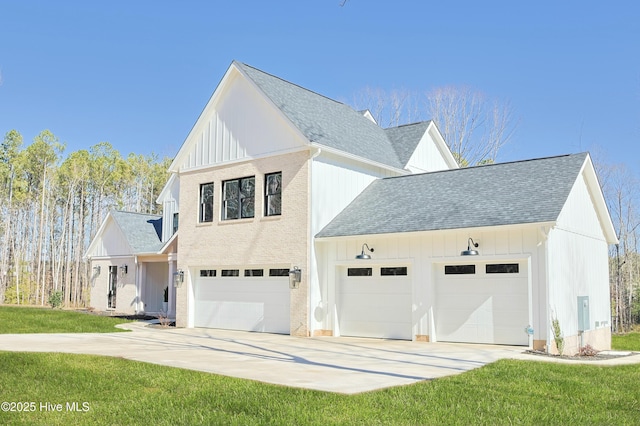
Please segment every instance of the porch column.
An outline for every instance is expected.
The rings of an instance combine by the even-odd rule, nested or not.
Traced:
[[[177,269],[177,253],[170,253],[168,256],[168,286],[169,290],[168,295],[168,316],[175,319],[176,311],[176,289],[173,282],[173,275]]]

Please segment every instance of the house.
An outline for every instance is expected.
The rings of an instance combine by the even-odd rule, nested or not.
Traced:
[[[608,274],[608,246],[617,240],[590,157],[587,153],[459,169],[436,126],[431,120],[383,130],[367,110],[362,112],[235,60],[230,66],[170,166],[171,176],[157,201],[163,205],[163,226],[155,245],[141,250],[129,243],[122,255],[136,264],[136,293],[128,292],[129,306],[137,312],[155,309],[147,295],[147,285],[158,287],[174,283],[176,324],[180,327],[207,327],[308,336],[357,336],[378,338],[519,345],[555,351],[551,320],[558,319],[569,352],[587,343],[598,349],[610,348],[610,316]],[[111,265],[117,251],[98,241],[114,238],[123,241],[132,238],[113,212],[92,244],[92,265]],[[92,306],[103,308],[109,282],[104,278],[92,288]],[[156,262],[164,262],[165,283],[158,284],[145,278]]]
[[[100,311],[111,311],[132,314],[137,313],[175,315],[175,288],[169,284],[176,269],[176,244],[170,238],[166,244],[162,242],[163,216],[118,211],[114,210],[108,213],[89,246],[85,256],[91,263],[90,289],[91,293],[91,306]],[[166,290],[168,300],[164,302]]]

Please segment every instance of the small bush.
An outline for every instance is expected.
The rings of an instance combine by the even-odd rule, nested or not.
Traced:
[[[579,352],[579,356],[588,357],[596,356],[599,352],[590,345],[588,344],[583,347],[581,347]]]
[[[57,308],[61,308],[63,300],[63,295],[61,291],[55,291],[51,293],[48,303],[53,309]]]
[[[558,319],[554,317],[553,319],[552,317],[552,329],[557,349],[560,355],[563,355],[564,345],[564,337],[563,339],[561,328]]]

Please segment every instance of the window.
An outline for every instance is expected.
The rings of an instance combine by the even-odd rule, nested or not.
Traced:
[[[216,270],[200,270],[200,277],[216,277]]]
[[[485,271],[487,274],[506,273],[519,273],[519,263],[514,263],[512,264],[487,264]]]
[[[348,268],[348,276],[372,276],[372,268]]]
[[[199,222],[213,222],[213,195],[214,185],[211,181],[211,183],[200,184],[200,201],[199,218]]]
[[[262,277],[264,274],[264,270],[262,269],[245,269],[244,272],[244,276],[247,277]]]
[[[179,213],[174,213],[173,216],[173,230],[172,234],[174,234],[176,233],[178,229],[179,217]]]
[[[228,220],[244,218],[250,218],[254,217],[255,187],[255,177],[247,177],[223,182],[223,220]]]
[[[381,276],[406,276],[407,274],[407,267],[381,267]]]
[[[289,274],[289,269],[277,268],[279,269],[269,269],[269,275],[270,277],[279,276],[288,276]]]
[[[475,265],[446,265],[445,268],[445,274],[475,274]]]
[[[281,196],[282,176],[281,172],[274,173],[265,175],[265,216],[281,215]]]
[[[239,275],[239,270],[237,269],[225,269],[221,270],[221,276],[224,277],[238,277]]]

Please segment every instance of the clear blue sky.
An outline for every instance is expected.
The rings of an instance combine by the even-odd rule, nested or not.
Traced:
[[[88,148],[101,141],[109,141],[122,153],[158,154],[173,157],[233,58],[330,97],[347,101],[365,87],[402,88],[422,92],[442,85],[466,85],[511,102],[519,123],[513,142],[501,153],[500,160],[523,159],[590,150],[596,145],[608,153],[607,162],[623,162],[637,172],[640,161],[640,1],[547,1],[529,2],[513,1],[349,0],[343,8],[338,0],[171,1],[157,0],[68,1],[0,0],[0,135],[15,127],[29,143],[42,129],[49,129],[67,145],[67,152]]]

